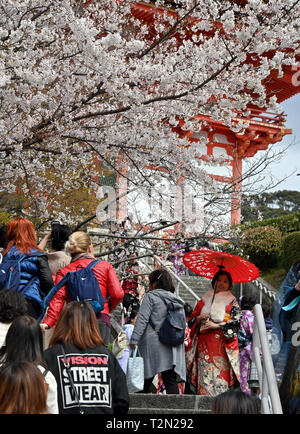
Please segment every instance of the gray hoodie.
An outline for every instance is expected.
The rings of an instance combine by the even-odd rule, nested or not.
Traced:
[[[155,289],[145,294],[141,305],[139,311],[132,335],[130,343],[138,345],[139,350],[144,360],[144,376],[146,379],[154,376],[158,373],[174,368],[179,381],[186,381],[186,375],[185,352],[184,344],[175,347],[163,344],[159,341],[158,336],[149,323],[150,316],[156,329],[159,329],[167,314],[167,308],[161,297],[165,299],[167,303],[172,302],[176,305],[181,306],[184,314],[184,301],[179,297],[168,291],[161,289]]]

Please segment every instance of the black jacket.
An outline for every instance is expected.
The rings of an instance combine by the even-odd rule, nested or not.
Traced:
[[[40,282],[42,294],[47,295],[54,285],[54,283],[50,269],[48,261],[48,257],[45,255],[46,256],[41,256],[37,257],[38,277]]]
[[[69,362],[74,384],[78,394],[81,406],[87,414],[127,414],[129,405],[129,397],[125,375],[116,358],[106,347],[102,346],[81,350],[73,345],[64,345],[66,356]],[[61,346],[57,344],[45,351],[45,359],[49,369],[55,377],[57,382],[59,413],[68,414],[79,413],[79,408],[63,362],[63,352]]]

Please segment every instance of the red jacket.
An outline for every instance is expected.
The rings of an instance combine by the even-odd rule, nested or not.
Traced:
[[[107,296],[102,313],[109,315],[112,310],[120,303],[124,296],[124,293],[115,271],[110,263],[106,261],[102,261],[93,268],[93,270],[100,286],[103,298]],[[52,328],[56,323],[65,302],[69,302],[70,300],[67,294],[66,286],[63,286],[56,294],[51,301],[45,319],[42,321]],[[57,284],[63,277],[66,273],[75,271],[79,265],[85,267],[94,259],[88,258],[79,258],[73,262],[58,271],[56,275],[55,284]]]

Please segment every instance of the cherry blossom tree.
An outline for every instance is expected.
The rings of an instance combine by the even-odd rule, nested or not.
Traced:
[[[70,189],[91,188],[96,192],[99,186],[98,171],[100,162],[126,179],[130,188],[153,188],[164,179],[175,186],[181,178],[203,191],[210,191],[209,198],[205,195],[206,206],[217,201],[225,191],[229,196],[231,186],[222,186],[206,175],[210,164],[222,164],[221,160],[208,163],[195,156],[200,145],[176,134],[176,128],[184,118],[184,130],[201,131],[201,122],[194,119],[200,113],[222,121],[235,131],[242,131],[247,122],[234,123],[237,113],[246,113],[249,105],[275,111],[280,110],[275,97],[267,94],[264,81],[274,69],[280,74],[286,65],[296,65],[299,51],[300,0],[266,0],[230,1],[226,0],[143,1],[158,8],[154,23],[150,26],[140,21],[133,13],[134,1],[108,0],[79,1],[71,0],[0,0],[0,147],[1,189],[11,193],[15,190],[16,180],[23,179],[23,193],[32,198],[32,208],[27,209],[29,217],[37,206],[40,214],[46,219],[58,212],[48,193],[54,190],[57,197]],[[58,215],[63,219],[72,221],[67,205]]]

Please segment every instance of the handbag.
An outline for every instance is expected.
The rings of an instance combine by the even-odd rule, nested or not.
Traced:
[[[236,338],[238,335],[239,330],[240,326],[240,322],[237,320],[232,320],[224,324],[220,325],[222,331],[225,337],[225,338],[229,339]]]
[[[134,393],[143,390],[144,386],[144,362],[142,357],[137,355],[138,353],[138,348],[136,347],[128,359],[127,370],[126,374],[128,391],[130,393]]]
[[[113,342],[112,347],[112,352],[118,360],[122,358],[124,354],[124,350],[128,347],[129,344],[127,336],[125,331],[123,330],[119,332],[119,333]]]
[[[240,321],[241,313],[240,308],[234,305],[233,305],[231,309],[230,315],[231,319],[224,324],[220,325],[222,331],[226,339],[232,339],[238,337],[238,335],[240,328]]]
[[[74,393],[74,395],[77,401],[79,409],[79,413],[81,414],[85,414],[85,412],[81,406],[77,391],[74,384],[72,375],[70,369],[70,365],[67,360],[67,359],[63,345],[61,345],[62,352],[64,357],[63,362],[64,365],[66,369],[70,383]]]

